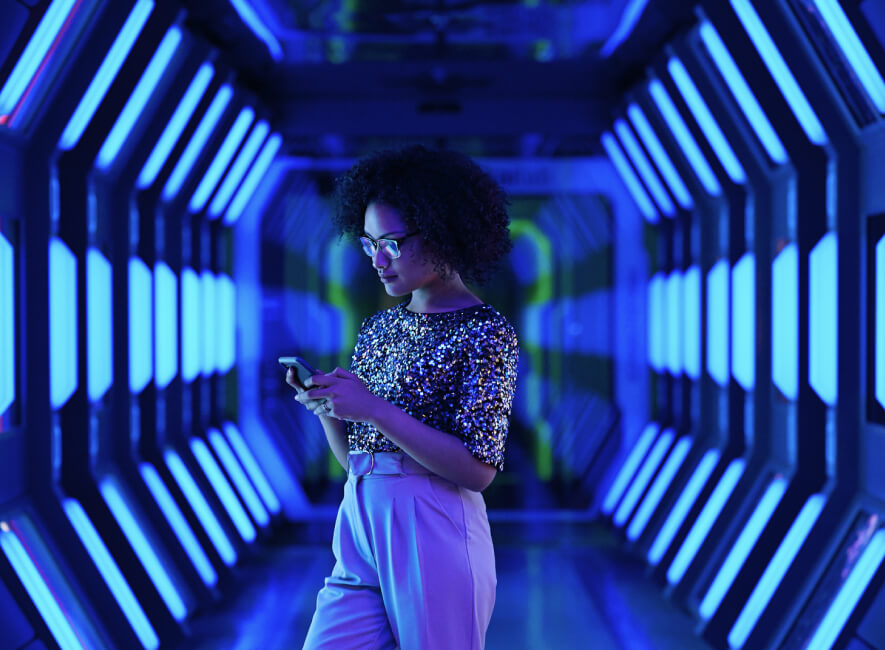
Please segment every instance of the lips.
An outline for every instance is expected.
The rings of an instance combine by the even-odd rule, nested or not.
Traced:
[[[379,275],[380,280],[383,282],[389,282],[393,279],[397,277],[396,275]]]

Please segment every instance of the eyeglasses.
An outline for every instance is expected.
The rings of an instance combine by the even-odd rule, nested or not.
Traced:
[[[359,237],[363,250],[367,256],[373,256],[380,246],[383,253],[390,259],[396,259],[400,257],[401,253],[400,246],[403,241],[412,236],[419,233],[416,231],[405,235],[397,239],[389,238],[381,238],[377,240],[366,234]]]

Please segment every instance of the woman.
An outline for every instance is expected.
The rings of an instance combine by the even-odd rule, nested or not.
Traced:
[[[401,150],[379,152],[357,163],[337,184],[339,208],[335,223],[342,235],[358,236],[388,294],[408,299],[365,320],[359,332],[350,371],[340,369],[311,377],[303,391],[290,369],[286,381],[297,390],[295,398],[319,417],[331,449],[348,474],[332,540],[336,563],[319,596],[304,648],[401,648],[405,650],[482,650],[495,599],[496,580],[493,549],[482,492],[501,468],[515,384],[518,349],[514,330],[501,314],[470,291],[464,282],[482,282],[510,248],[506,199],[500,186],[467,157],[457,153],[413,146]]]

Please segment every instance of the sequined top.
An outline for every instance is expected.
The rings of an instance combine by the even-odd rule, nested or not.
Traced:
[[[350,370],[362,379],[372,393],[392,403],[424,423],[438,430],[458,436],[475,457],[501,470],[517,373],[518,343],[514,329],[500,313],[487,303],[453,311],[437,313],[416,313],[406,309],[407,301],[392,308],[380,311],[365,320],[359,332]],[[398,447],[372,425],[365,422],[347,422],[348,445],[351,451],[399,451]]]

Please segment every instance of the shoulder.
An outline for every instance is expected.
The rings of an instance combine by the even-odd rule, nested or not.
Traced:
[[[518,339],[515,329],[505,316],[490,305],[485,304],[470,321],[467,330],[468,335],[473,342],[476,349],[487,349],[492,348],[505,354],[516,352],[518,348]]]

